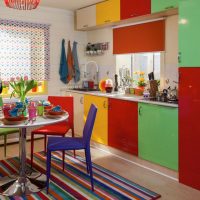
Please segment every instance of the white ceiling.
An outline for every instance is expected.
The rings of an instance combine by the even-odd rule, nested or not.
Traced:
[[[103,1],[104,0],[41,0],[40,6],[56,8],[71,10],[75,10],[79,8],[80,8],[93,4]]]

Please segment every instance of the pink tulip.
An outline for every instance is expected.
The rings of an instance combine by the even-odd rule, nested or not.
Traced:
[[[16,78],[17,81],[20,81],[20,77],[18,75]]]
[[[27,81],[28,81],[28,76],[24,76],[24,80]]]
[[[10,78],[10,82],[14,82],[15,78],[11,77],[13,78]]]
[[[5,86],[9,86],[9,82],[8,81],[4,81],[3,83]]]

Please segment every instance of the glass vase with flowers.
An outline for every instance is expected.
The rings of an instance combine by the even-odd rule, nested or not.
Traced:
[[[15,97],[19,98],[20,103],[21,101],[22,112],[25,116],[26,107],[28,102],[26,100],[26,96],[29,91],[33,88],[37,86],[37,82],[34,80],[28,80],[28,76],[24,76],[26,77],[17,77],[16,80],[13,78],[11,80],[9,84],[13,90],[11,94],[10,98]]]
[[[142,71],[136,71],[138,72],[134,72],[135,77],[136,76],[135,80],[137,87],[136,89],[135,87],[135,94],[138,95],[143,95],[143,94],[146,84],[145,77],[144,79],[145,73]]]

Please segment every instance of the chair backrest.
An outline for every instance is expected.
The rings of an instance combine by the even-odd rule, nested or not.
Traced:
[[[94,125],[94,124],[96,117],[97,110],[96,106],[92,104],[90,107],[90,108],[86,121],[83,131],[83,139],[85,144],[88,144],[90,141]]]
[[[73,97],[69,96],[48,96],[48,101],[49,101],[55,106],[59,105],[61,106],[63,110],[67,111],[69,114],[69,119],[67,123],[68,124],[69,124],[71,128],[73,128],[74,120],[74,108]],[[58,124],[62,125],[66,125],[66,122],[61,122]]]

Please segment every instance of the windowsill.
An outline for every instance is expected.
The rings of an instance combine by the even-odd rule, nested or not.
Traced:
[[[31,93],[26,96],[29,98],[31,98],[32,101],[45,100],[49,99],[48,98],[48,94],[43,92],[43,93],[41,92],[39,93]],[[19,99],[15,97],[10,98],[10,95],[6,95],[2,96],[3,98],[3,102],[6,103],[10,103],[19,101]]]

